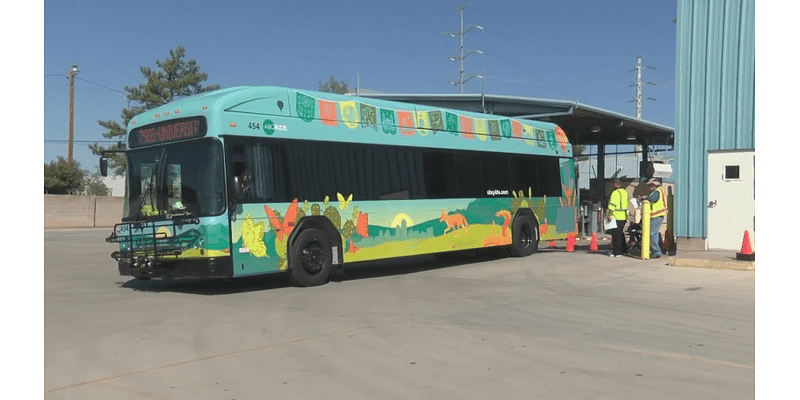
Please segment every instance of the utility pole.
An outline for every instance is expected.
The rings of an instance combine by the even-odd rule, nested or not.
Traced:
[[[459,56],[449,56],[447,58],[453,61],[459,61],[459,81],[457,82],[449,81],[449,83],[459,86],[460,93],[463,93],[463,84],[476,76],[473,75],[466,78],[464,78],[464,69],[463,60],[469,55],[473,53],[483,53],[482,51],[473,49],[467,50],[465,55],[464,42],[464,34],[473,28],[477,28],[482,30],[485,29],[481,26],[470,24],[465,29],[464,24],[463,12],[465,8],[469,7],[469,5],[463,5],[453,10],[460,12],[460,27],[459,31],[451,32],[440,32],[443,34],[448,35],[454,38],[459,38],[460,43],[459,52]]]
[[[632,86],[636,86],[636,95],[635,99],[636,105],[636,118],[641,119],[642,117],[642,71],[641,56],[638,56],[635,70],[637,74],[635,82]],[[648,96],[646,99],[652,100],[656,100]],[[655,85],[654,83],[650,82],[645,82],[651,85]],[[646,68],[656,69],[654,67],[647,66]]]
[[[636,95],[635,99],[636,105],[636,119],[642,119],[642,77],[641,79],[642,71],[641,56],[637,56],[637,63],[635,68],[636,74],[635,84],[630,86],[636,86]],[[645,141],[645,149],[639,142],[633,147],[638,161],[639,154],[642,154],[642,163],[647,160],[646,148],[647,144]],[[644,166],[641,167],[640,175],[644,176],[643,170]],[[645,99],[654,100],[654,98],[648,97]],[[651,82],[646,82],[647,84],[656,85]],[[656,69],[653,67],[647,66],[646,68]]]
[[[69,116],[68,121],[69,125],[68,130],[68,154],[67,158],[70,163],[73,161],[73,126],[74,104],[74,77],[79,71],[77,64],[72,64],[68,73],[69,89]]]

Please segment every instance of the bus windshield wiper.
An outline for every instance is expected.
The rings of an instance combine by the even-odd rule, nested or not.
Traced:
[[[196,215],[183,209],[171,209],[165,214],[167,218],[172,220],[176,224],[180,225],[186,223],[199,224],[199,220]]]
[[[150,206],[157,210],[160,196],[160,193],[156,192],[156,198],[153,202],[153,187],[158,185],[159,166],[163,161],[166,149],[162,149],[160,156],[156,158],[148,180],[147,188],[145,191],[135,203],[136,214],[134,218],[136,220],[147,218],[150,215],[144,215],[143,208],[148,196],[150,196]]]
[[[167,165],[166,154],[167,149],[166,147],[162,149],[159,162],[158,160],[154,169],[158,171],[156,178],[156,204],[153,205],[159,210],[158,214],[168,213],[170,208],[167,197],[168,196],[166,182],[167,179],[166,174]]]

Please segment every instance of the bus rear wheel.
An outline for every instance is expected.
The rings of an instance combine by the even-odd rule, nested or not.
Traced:
[[[292,245],[289,257],[290,280],[292,284],[303,287],[318,286],[328,282],[332,269],[332,248],[329,240],[322,231],[315,229],[305,229],[297,236]]]
[[[537,233],[538,228],[534,219],[527,216],[522,216],[512,224],[512,244],[510,248],[510,254],[515,257],[526,257],[538,251],[538,247],[539,239]]]

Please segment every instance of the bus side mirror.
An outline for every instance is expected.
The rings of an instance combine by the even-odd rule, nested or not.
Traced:
[[[99,163],[99,167],[101,176],[106,177],[108,176],[108,158],[106,157],[101,157]]]

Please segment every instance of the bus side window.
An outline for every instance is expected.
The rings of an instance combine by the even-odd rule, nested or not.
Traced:
[[[481,155],[482,191],[481,189],[482,197],[486,196],[488,191],[493,190],[498,190],[501,192],[506,192],[512,190],[521,190],[527,188],[514,188],[510,187],[511,177],[509,169],[509,155],[500,153],[487,153]]]
[[[456,155],[456,165],[455,176],[457,180],[458,190],[458,198],[479,198],[485,196],[485,191],[481,194],[482,183],[481,158],[478,153],[463,152]]]
[[[537,160],[535,157],[522,155],[511,156],[510,162],[512,190],[517,191],[521,190],[527,195],[529,187],[534,197],[541,197],[538,185],[540,175],[537,165]]]
[[[540,177],[539,184],[539,196],[558,197],[562,196],[561,179],[561,170],[559,161],[556,157],[538,158],[538,176]]]
[[[232,162],[232,175],[230,178],[232,182],[237,181],[237,183],[245,187],[248,185],[244,181],[245,177],[246,165],[244,158],[244,145],[235,145],[232,149],[230,158]],[[241,195],[240,200],[245,199],[249,194],[246,189]],[[234,180],[234,178],[239,178],[238,180]],[[237,191],[240,189],[234,189]]]
[[[456,165],[455,154],[438,151],[425,151],[422,156],[424,183],[427,198],[432,199],[440,199],[457,197],[457,186],[455,178]]]
[[[241,182],[246,182],[246,189],[241,200],[248,202],[257,202],[280,201],[275,191],[276,184],[275,180],[273,150],[268,143],[254,140],[244,144],[237,144],[232,147],[231,154],[231,170],[232,174],[229,179],[239,177]]]

